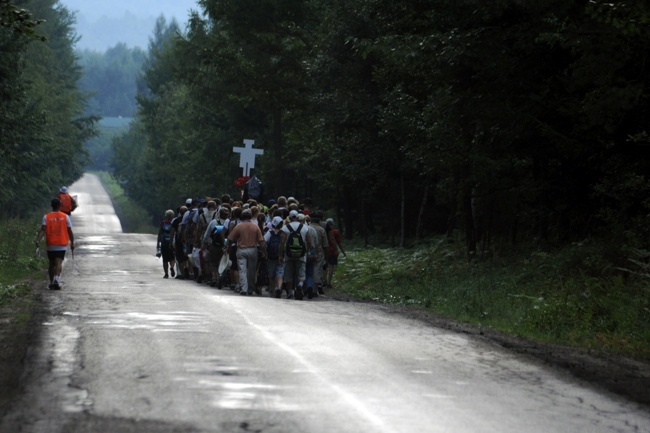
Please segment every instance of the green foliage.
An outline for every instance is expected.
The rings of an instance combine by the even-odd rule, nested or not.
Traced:
[[[103,118],[99,123],[97,136],[86,142],[85,147],[89,155],[91,161],[88,168],[92,170],[107,171],[112,168],[114,150],[113,143],[120,136],[128,133],[130,126],[128,122],[131,119],[115,118]]]
[[[137,111],[136,101],[138,81],[142,72],[142,68],[146,61],[146,53],[139,48],[129,49],[124,43],[120,43],[105,52],[101,53],[89,50],[78,52],[80,66],[83,70],[83,75],[79,83],[80,89],[89,94],[88,108],[89,112],[97,113],[104,117],[133,117]]]
[[[313,198],[318,207],[335,211],[347,236],[362,232],[367,239],[386,233],[394,239],[397,230],[407,242],[417,234],[464,234],[467,251],[473,257],[492,251],[492,243],[504,241],[563,246],[592,236],[609,237],[615,251],[626,245],[648,248],[648,174],[650,167],[646,121],[648,114],[648,32],[643,30],[649,11],[639,3],[619,5],[603,2],[511,0],[407,1],[370,0],[290,2],[279,0],[250,1],[202,0],[185,33],[159,19],[145,64],[134,136],[117,141],[115,171],[130,197],[141,202],[152,215],[176,206],[188,195],[236,194],[231,183],[240,174],[231,148],[249,137],[266,150],[255,169],[265,182],[267,198],[288,195]]]
[[[72,16],[64,7],[55,7],[56,2],[45,0],[21,1],[22,11],[9,14],[17,20],[3,19],[0,23],[0,42],[3,54],[0,59],[1,90],[0,107],[0,182],[3,186],[0,196],[0,215],[8,216],[27,215],[35,204],[45,203],[53,196],[61,185],[68,184],[80,177],[88,158],[82,144],[94,134],[94,119],[83,116],[85,99],[75,86],[81,75],[72,50],[74,39]],[[14,7],[4,1],[0,6],[3,14]]]
[[[476,323],[528,337],[646,358],[650,358],[650,303],[647,296],[649,287],[647,254],[631,258],[638,271],[622,274],[607,255],[607,245],[591,242],[576,244],[550,252],[524,254],[520,251],[502,251],[488,261],[467,262],[461,245],[435,238],[412,249],[360,249],[350,252],[335,276],[335,283],[338,288],[356,297],[384,303],[415,305],[454,319]]]
[[[35,252],[34,240],[40,227],[40,220],[34,217],[32,221],[27,220],[0,218],[0,305],[4,305],[24,296],[29,292],[28,286],[23,282],[28,278],[37,276],[40,271],[47,267],[47,259],[43,257],[36,257]]]

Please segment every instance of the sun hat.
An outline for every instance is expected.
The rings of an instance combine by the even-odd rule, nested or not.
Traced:
[[[60,193],[68,193],[68,188],[66,186],[62,186],[60,189]]]

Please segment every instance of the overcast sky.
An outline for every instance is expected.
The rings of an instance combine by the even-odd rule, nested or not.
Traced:
[[[157,18],[162,15],[170,22],[173,17],[179,23],[180,27],[184,29],[190,9],[199,10],[195,0],[60,0],[58,1],[76,15],[77,26],[76,30],[81,39],[77,44],[76,48],[103,51],[121,42],[126,44],[129,48],[139,47],[146,50]]]

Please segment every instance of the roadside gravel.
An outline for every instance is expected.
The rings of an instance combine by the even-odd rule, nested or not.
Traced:
[[[604,353],[565,346],[534,341],[503,333],[490,328],[461,323],[439,317],[424,309],[411,306],[382,304],[381,308],[390,314],[397,314],[421,321],[426,325],[469,335],[488,343],[505,348],[519,355],[531,357],[572,376],[595,388],[616,394],[646,407],[650,409],[650,363]],[[333,291],[327,294],[336,300],[345,302],[356,301],[344,293]]]

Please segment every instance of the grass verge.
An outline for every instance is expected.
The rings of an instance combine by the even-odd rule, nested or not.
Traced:
[[[42,292],[39,287],[46,288],[47,280],[46,276],[47,262],[46,254],[36,257],[34,241],[40,226],[40,217],[34,216],[31,220],[5,219],[0,220],[0,324],[0,396],[0,416],[1,418],[18,391],[26,354],[29,345],[40,328],[36,325],[38,313],[41,307],[40,296]]]
[[[47,270],[47,260],[44,254],[40,257],[36,257],[34,241],[40,226],[40,220],[28,221],[16,219],[6,219],[0,222],[0,306],[6,305],[17,299],[29,295],[29,279],[36,277],[41,278],[42,271]]]
[[[337,271],[335,278],[336,288],[358,299],[390,304],[405,304],[425,308],[441,316],[458,321],[477,324],[538,341],[563,344],[646,360],[650,360],[650,271],[647,252],[629,251],[629,267],[624,269],[610,261],[611,252],[606,245],[588,242],[577,243],[551,253],[538,251],[532,252],[511,251],[502,256],[492,256],[490,260],[467,262],[462,243],[448,243],[439,237],[410,249],[357,249],[350,252]]]

